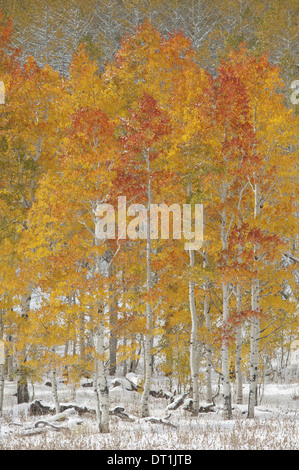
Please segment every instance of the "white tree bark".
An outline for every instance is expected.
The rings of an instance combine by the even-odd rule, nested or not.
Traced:
[[[98,387],[98,374],[99,376],[98,369],[98,360],[96,356],[95,361],[95,365],[93,379],[93,383],[94,393],[96,405],[96,415],[97,423],[99,431],[100,431],[101,427],[101,412],[100,397]],[[96,344],[96,339],[95,342]]]
[[[109,348],[110,355],[109,364],[109,376],[115,375],[116,371],[117,357],[117,337],[114,331],[117,321],[117,312],[118,304],[116,294],[113,283],[110,283],[109,290],[109,297],[110,297],[109,301],[110,305],[109,306],[110,310],[109,315],[109,325],[110,329]],[[108,274],[109,278],[112,274],[112,271],[109,265]]]
[[[11,382],[15,379],[13,378],[14,372],[14,359],[13,350],[11,345],[10,343],[8,347],[7,362],[7,379],[10,383]],[[9,341],[11,341],[10,339]]]
[[[236,370],[236,404],[243,404],[243,387],[242,366],[241,368],[242,360],[242,328],[240,324],[236,328],[236,353],[235,364]],[[240,313],[241,311],[241,292],[240,287],[241,286],[237,285],[236,300],[236,304],[237,312]]]
[[[213,397],[212,392],[212,350],[211,345],[209,340],[206,343],[206,400],[208,403],[212,402]],[[211,328],[210,307],[208,297],[208,287],[206,283],[204,285],[204,296],[203,305],[204,315],[206,327],[209,333],[211,333]],[[203,268],[206,268],[207,264],[207,254],[208,253],[204,252]]]
[[[3,407],[4,395],[4,387],[5,383],[4,376],[4,364],[0,364],[0,416],[2,416]]]
[[[146,309],[147,331],[145,336],[144,349],[145,376],[144,387],[141,402],[141,411],[142,417],[149,417],[149,399],[152,375],[151,353],[152,341],[152,329],[153,325],[152,310],[150,302],[147,299],[146,304]],[[148,154],[147,156],[148,180],[148,196],[147,219],[147,229],[146,252],[147,265],[146,270],[147,274],[146,285],[146,290],[148,294],[152,286],[151,273],[151,237],[150,214],[150,206],[152,197],[151,192],[150,158]]]
[[[228,340],[226,336],[226,329],[228,324],[229,314],[229,286],[227,283],[223,283],[222,289],[223,291],[223,328],[224,332],[222,340],[222,370],[221,379],[222,383],[223,403],[224,406],[223,413],[225,419],[232,419],[231,394],[231,389],[229,375],[229,347]]]
[[[189,301],[191,317],[192,326],[191,330],[190,353],[190,361],[191,375],[193,394],[193,411],[196,416],[198,414],[199,406],[199,396],[198,373],[198,341],[197,337],[198,323],[196,311],[195,297],[194,286],[194,282],[191,278],[189,281]],[[189,250],[190,263],[191,271],[192,276],[192,269],[194,266],[194,250]]]
[[[18,363],[17,384],[17,404],[25,403],[29,403],[29,399],[28,384],[24,365],[26,358],[26,348],[19,353]],[[21,314],[25,322],[30,310],[30,306],[32,291],[32,287],[33,286],[29,285],[26,293],[22,296],[21,303]]]
[[[228,328],[229,314],[229,301],[230,297],[229,290],[229,284],[223,281],[222,286],[223,303],[222,322],[223,333],[222,340],[222,371],[221,375],[223,398],[223,406],[224,404],[223,414],[225,419],[232,419],[231,395],[231,391],[229,375],[229,347],[228,340],[226,336]],[[225,208],[221,215],[221,238],[223,251],[227,251],[228,246],[227,214]],[[223,182],[222,203],[225,204],[227,197],[227,183]]]
[[[81,312],[80,314],[79,333],[79,343],[80,357],[83,362],[85,359],[85,317],[84,312]]]
[[[4,368],[5,356],[4,343],[2,342],[3,338],[3,319],[2,317],[3,313],[1,309],[0,312],[0,340],[1,344],[0,345],[1,349],[0,354],[0,401],[0,416],[2,416],[3,405],[4,395],[4,383],[5,385],[4,378]]]
[[[97,391],[97,384],[99,384],[99,388],[101,402],[100,413],[98,409],[98,420],[99,432],[104,433],[109,433],[109,389],[105,372],[105,352],[104,339],[105,335],[103,318],[99,320],[99,322],[95,342],[97,356],[96,360],[97,364],[96,369],[96,384],[95,386]]]
[[[258,373],[258,353],[260,330],[260,322],[258,317],[252,317],[251,321],[250,344],[250,385],[248,401],[248,418],[254,418],[254,408],[257,404],[257,395]],[[257,279],[252,286],[252,309],[257,311],[259,306],[259,282]]]
[[[105,366],[105,345],[104,338],[105,340],[104,312],[104,308],[96,298],[98,305],[98,309],[97,328],[95,334],[94,340],[96,356],[95,358],[94,389],[96,400],[97,419],[98,427],[100,433],[110,433],[109,424],[109,389],[107,381]],[[101,273],[101,257],[96,253],[95,260],[95,273],[97,274]],[[95,245],[98,246],[100,242],[96,235],[96,227],[95,229]],[[100,396],[99,397],[98,388],[99,387]]]
[[[212,398],[213,398],[212,389],[212,351],[210,342],[209,340],[206,344],[206,401],[209,403],[213,401]],[[204,313],[207,331],[211,332],[211,328],[210,309],[208,300],[205,295],[204,302]]]
[[[260,330],[260,322],[258,317],[253,316],[251,320],[250,345],[250,385],[248,401],[248,411],[247,418],[254,418],[254,408],[257,403],[257,394],[258,372],[258,353]],[[259,308],[259,302],[260,284],[258,279],[255,279],[252,284],[251,307],[253,311],[258,312]],[[260,214],[260,195],[259,184],[255,183],[255,198],[254,217],[257,218]],[[254,250],[255,264],[258,263],[258,245],[255,245]]]
[[[56,414],[60,413],[60,406],[58,396],[57,384],[56,369],[53,367],[51,371],[52,392],[53,399],[55,407],[56,413]]]

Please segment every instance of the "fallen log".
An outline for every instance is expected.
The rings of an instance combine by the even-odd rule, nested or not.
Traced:
[[[114,408],[110,410],[109,409],[109,414],[115,416],[119,417],[121,419],[126,421],[133,422],[135,421],[135,418],[131,415],[129,415],[125,412],[123,407],[118,406]]]
[[[89,388],[93,387],[93,383],[92,381],[90,382],[85,382],[81,384],[81,387],[85,388]]]
[[[52,414],[55,413],[55,407],[52,405],[48,403],[42,402],[42,400],[35,400],[34,402],[30,403],[29,410],[29,414],[37,416],[40,415]],[[91,408],[87,408],[86,406],[80,406],[74,403],[70,403],[68,404],[60,404],[60,408],[61,412],[65,411],[69,409],[74,409],[80,415],[84,413],[87,413],[96,414],[95,410]]]
[[[52,421],[63,420],[68,417],[68,413],[73,414],[77,412],[79,416],[86,413],[96,414],[96,410],[85,406],[80,406],[71,402],[70,404],[61,404],[60,407],[61,413],[56,415],[52,416],[48,420]],[[41,400],[34,400],[36,401],[30,404],[29,413],[32,415],[40,415],[53,414],[55,411],[55,407],[51,405],[42,403]],[[120,406],[116,406],[116,407],[109,410],[109,414],[118,417],[123,420],[132,422],[135,421],[135,418],[127,413],[124,408]]]
[[[64,421],[68,419],[69,419],[70,416],[75,415],[76,415],[76,411],[74,407],[69,407],[57,414],[48,418],[48,421],[54,422],[57,421]]]
[[[132,390],[134,391],[138,391],[142,388],[138,385],[138,376],[136,374],[132,373],[128,373],[127,375],[126,373],[126,378],[132,387]]]
[[[44,433],[48,431],[49,429],[45,427],[41,428],[39,428],[25,429],[22,435],[23,436],[30,436],[32,435]]]
[[[201,404],[199,407],[199,413],[202,413],[215,412],[215,410],[211,408],[214,408],[216,406],[215,403],[207,403],[205,404]]]
[[[187,393],[178,396],[174,399],[171,402],[166,408],[166,410],[173,410],[171,411],[178,409],[184,402],[189,393],[188,391]]]
[[[65,428],[65,426],[57,425],[45,420],[39,420],[34,423],[34,428],[38,428],[41,424],[45,426],[48,426],[56,430],[66,429]],[[26,426],[25,429],[27,429]]]
[[[216,411],[211,408],[214,408],[216,406],[214,402],[212,403],[203,403],[199,404],[199,407],[198,412],[200,413],[204,413],[212,412]],[[193,407],[193,401],[191,398],[187,400],[185,400],[184,404],[183,409],[192,413],[195,411]]]
[[[156,386],[152,386],[149,393],[152,396],[156,398],[164,398],[168,399],[172,397],[168,392],[164,392],[160,387]]]
[[[193,408],[193,400],[190,398],[184,401],[183,409],[187,411],[193,412],[194,411]]]
[[[74,425],[81,424],[83,421],[77,418],[77,414],[74,408],[70,408],[56,415],[50,416],[46,419],[40,419],[34,422],[32,422],[21,424],[24,430],[24,435],[30,435],[35,434],[46,431],[50,429],[57,431],[62,430]],[[13,422],[9,424],[13,426],[15,425],[20,426],[20,423]],[[64,421],[64,425],[57,424]]]
[[[61,404],[60,407],[61,411],[64,411],[68,409],[72,408],[80,415],[84,413],[87,413],[96,414],[96,410],[92,408],[87,408],[89,407],[83,406],[83,407],[76,404]]]
[[[154,417],[148,417],[143,419],[145,420],[145,421],[152,424],[160,424],[174,428],[177,428],[178,426],[171,423],[165,419]]]
[[[43,415],[48,414],[54,411],[54,407],[52,410],[50,405],[42,403],[41,400],[35,400],[34,402],[30,403],[29,410],[29,414],[32,415]]]
[[[125,378],[116,378],[111,381],[111,387],[114,388],[119,387],[121,386],[123,390],[132,391],[137,391],[137,388],[134,382],[131,382],[129,379]]]

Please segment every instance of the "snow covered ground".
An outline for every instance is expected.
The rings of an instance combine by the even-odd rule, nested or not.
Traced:
[[[157,418],[166,418],[171,425],[152,423],[140,418],[139,410],[140,394],[134,391],[125,390],[124,383],[110,389],[110,409],[116,406],[123,406],[126,412],[135,417],[135,421],[130,422],[121,420],[118,416],[111,416],[111,433],[103,435],[97,432],[95,415],[90,413],[79,414],[74,411],[62,422],[56,421],[58,427],[63,426],[60,430],[41,424],[35,428],[38,434],[31,434],[33,426],[39,419],[47,420],[50,415],[40,416],[30,416],[28,404],[16,405],[16,383],[7,381],[5,391],[4,413],[0,421],[0,449],[65,450],[79,449],[104,450],[148,450],[152,451],[163,450],[299,450],[299,384],[295,382],[287,384],[266,384],[259,399],[261,403],[256,407],[256,416],[254,420],[246,419],[247,405],[233,405],[233,420],[223,420],[221,412],[221,397],[217,398],[216,405],[213,412],[200,414],[196,418],[181,406],[177,410],[167,411],[166,407],[170,403],[169,399],[150,397],[151,415]],[[59,384],[59,398],[61,403],[73,403],[94,410],[95,404],[92,388],[79,387],[76,391],[75,398],[72,390],[64,384]],[[51,388],[42,384],[34,386],[33,400],[38,399],[53,406]],[[244,385],[244,401],[246,404],[248,387]]]

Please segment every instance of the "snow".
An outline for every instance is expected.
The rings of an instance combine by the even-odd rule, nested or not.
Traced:
[[[265,384],[258,405],[255,409],[255,420],[246,419],[248,384],[244,385],[244,405],[233,404],[233,419],[228,421],[223,419],[222,414],[221,396],[217,397],[213,412],[201,413],[195,418],[183,405],[174,411],[170,406],[170,399],[150,397],[150,412],[157,420],[153,423],[140,417],[140,393],[128,389],[122,385],[113,387],[113,381],[127,380],[123,377],[110,377],[110,410],[117,406],[122,406],[128,415],[135,418],[134,422],[122,421],[118,416],[111,416],[110,434],[100,434],[97,429],[95,415],[86,413],[80,415],[74,410],[68,411],[66,421],[56,422],[61,429],[52,429],[41,424],[35,427],[35,422],[39,420],[49,421],[52,415],[30,416],[29,411],[30,404],[16,405],[16,382],[6,382],[3,416],[0,420],[0,449],[93,449],[136,450],[220,450],[233,449],[295,450],[299,448],[298,442],[299,414],[298,383],[280,384],[271,383]],[[71,404],[95,410],[95,404],[93,388],[78,387],[74,398],[72,388],[59,382],[58,391],[61,404]],[[42,404],[50,406],[54,409],[50,387],[44,383],[34,385],[34,399],[41,400]],[[161,377],[157,384],[153,384],[153,389],[161,390]],[[130,379],[137,383],[138,377],[131,375]],[[184,403],[186,406],[191,397],[187,396]],[[203,395],[201,404],[206,405]],[[174,427],[167,426],[167,422],[171,423]],[[176,402],[178,395],[172,402]]]

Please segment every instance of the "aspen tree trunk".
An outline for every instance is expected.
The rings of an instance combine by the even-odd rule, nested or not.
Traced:
[[[4,389],[5,385],[4,372],[5,374],[4,367],[5,367],[4,364],[0,364],[0,416],[2,416],[3,407],[4,395]]]
[[[194,281],[190,279],[189,284],[189,301],[191,317],[192,325],[191,333],[190,350],[190,363],[192,384],[193,394],[193,413],[197,416],[199,409],[199,396],[198,373],[198,341],[197,336],[198,322],[196,313],[196,309],[194,287]],[[189,250],[190,262],[191,271],[194,267],[194,250]]]
[[[4,387],[5,383],[4,378],[4,370],[5,366],[4,365],[5,359],[5,355],[4,344],[3,347],[3,351],[1,350],[0,354],[1,358],[0,367],[0,416],[2,416],[3,405],[4,395]],[[0,312],[0,341],[3,341],[3,313],[1,309]],[[2,358],[2,354],[3,352],[3,356]],[[1,345],[2,346],[3,342]]]
[[[137,342],[138,340],[136,336],[135,335],[131,335],[130,339],[131,349],[132,350],[134,345],[134,353],[135,359],[131,358],[129,362],[129,372],[131,372],[135,373],[138,365],[139,361],[138,357],[140,356],[142,348],[143,339],[142,335],[141,338],[139,340],[138,345],[139,349],[137,351]]]
[[[104,344],[105,332],[103,316],[104,314],[103,308],[100,304],[98,307],[98,323],[94,339],[96,356],[95,361],[95,372],[94,389],[96,398],[97,420],[99,431],[101,433],[109,433],[109,390],[106,376],[105,365],[105,346]],[[101,273],[101,260],[98,254],[96,254],[95,261],[95,273]],[[95,233],[95,245],[99,246],[99,240]],[[99,399],[98,387],[99,385],[100,397]]]
[[[250,343],[250,384],[248,402],[248,411],[247,418],[254,418],[254,408],[257,403],[257,394],[258,372],[258,354],[260,330],[260,323],[259,318],[253,316],[251,320]],[[259,308],[259,300],[260,284],[258,279],[255,279],[252,284],[251,299],[251,307],[253,311],[258,312]],[[260,213],[260,195],[258,182],[255,185],[255,202],[254,217],[257,218]],[[255,263],[258,263],[258,247],[256,244],[254,248]]]
[[[20,364],[19,362],[17,377],[17,404],[25,403],[29,403],[29,397],[28,384],[26,374],[26,369],[24,365],[26,358],[26,352],[25,348],[21,353]],[[29,286],[27,293],[22,296],[21,303],[21,314],[25,322],[27,318],[30,308],[30,304],[32,292],[31,286]]]
[[[243,381],[241,364],[242,362],[242,328],[240,324],[236,328],[236,356],[235,360],[236,376],[236,404],[243,404]],[[237,312],[240,313],[241,311],[241,292],[239,284],[237,287],[236,300],[236,304]]]
[[[64,349],[64,358],[66,358],[68,354],[69,348],[69,342],[68,340],[65,344]]]
[[[79,342],[80,358],[82,362],[85,361],[85,340],[84,342],[85,334],[85,316],[84,312],[81,312],[80,316],[79,337]]]
[[[228,340],[226,336],[229,318],[229,285],[226,281],[222,283],[223,305],[223,312],[222,325],[223,329],[222,346],[222,371],[221,376],[223,393],[224,407],[224,419],[232,419],[231,395],[231,391],[229,375],[229,347]],[[223,251],[226,251],[228,247],[227,220],[227,215],[225,210],[223,210],[222,215],[221,235],[222,247]],[[222,203],[225,203],[227,196],[227,186],[224,182],[222,198]]]
[[[85,355],[86,361],[87,363],[92,361],[92,355],[90,352],[90,351],[93,346],[93,333],[91,330],[91,326],[89,326],[93,324],[93,315],[89,313],[89,317],[87,329],[88,330],[86,334],[87,335],[86,340],[86,346],[87,350]]]
[[[96,390],[99,383],[100,396],[101,402],[101,407],[97,413],[99,429],[99,433],[109,433],[109,390],[106,376],[105,371],[105,353],[104,338],[105,334],[104,327],[104,323],[102,319],[100,319],[97,330],[95,342],[97,355],[96,362],[97,363],[96,370],[96,379],[95,384]],[[99,403],[98,392],[96,392],[97,398],[97,404]],[[99,312],[100,315],[103,312]]]
[[[117,345],[117,338],[114,331],[116,325],[117,319],[117,304],[116,295],[114,291],[114,286],[112,282],[109,287],[110,303],[109,321],[110,331],[109,347],[110,357],[109,371],[109,375],[113,376],[116,372],[116,365],[117,359],[116,355]],[[108,276],[110,277],[112,273],[111,267],[109,265]]]
[[[60,413],[60,406],[58,396],[57,384],[57,380],[56,369],[53,367],[51,371],[52,392],[53,399],[55,407],[56,413],[56,414]]]
[[[221,375],[223,391],[224,409],[224,415],[225,419],[232,419],[231,394],[231,390],[229,376],[229,352],[228,339],[223,335],[222,342],[222,375]],[[223,322],[224,334],[228,323],[229,315],[229,286],[227,283],[223,283],[222,289],[223,291]]]
[[[142,417],[149,417],[149,398],[152,374],[151,352],[152,342],[152,329],[153,325],[152,310],[150,302],[147,299],[146,304],[146,327],[147,331],[145,336],[144,349],[145,375],[144,389],[141,400],[141,411]],[[150,214],[150,207],[152,198],[151,189],[150,159],[151,158],[147,154],[148,183],[148,195],[147,218],[147,228],[146,251],[147,266],[146,271],[147,275],[146,280],[146,290],[148,294],[152,288],[151,269],[151,237]]]
[[[212,387],[212,351],[210,342],[209,341],[206,345],[206,401],[208,402],[212,402],[213,400]],[[204,302],[204,313],[206,325],[206,327],[210,334],[211,330],[210,309],[210,308],[208,300],[205,295]]]
[[[213,399],[212,390],[212,351],[210,341],[206,342],[206,402],[212,403]],[[204,284],[204,296],[203,305],[204,315],[206,327],[209,333],[211,333],[211,329],[210,308],[209,303],[207,295],[207,290],[208,288],[206,284]],[[203,268],[206,268],[207,262],[207,255],[205,251],[204,253]]]
[[[109,375],[115,376],[116,372],[116,363],[117,359],[116,355],[117,343],[117,339],[114,333],[112,331],[110,334],[109,351],[110,349],[110,360]],[[115,316],[115,311],[111,312],[110,319],[110,323],[111,325],[115,324],[116,314]]]
[[[13,350],[11,345],[8,346],[7,361],[7,379],[10,383],[11,382],[13,381],[14,367],[14,359]],[[11,341],[10,339],[9,341]]]
[[[123,343],[124,357],[122,361],[122,375],[125,377],[127,375],[128,371],[127,352],[127,336],[124,336],[123,339]],[[121,291],[122,289],[122,294],[125,295],[126,290],[127,292],[126,286],[123,280],[124,280],[125,276],[126,270],[127,269],[123,268],[122,273],[122,286]]]
[[[5,380],[4,376],[5,372],[5,369],[4,360],[3,363],[0,363],[0,416],[2,416],[3,405],[4,397],[4,392]],[[1,340],[1,336],[0,338]]]
[[[151,354],[152,338],[152,311],[150,303],[147,300],[146,304],[146,308],[147,332],[145,336],[144,347],[145,379],[144,388],[141,401],[141,407],[142,417],[149,417],[149,396],[151,383],[152,373],[152,358]],[[151,287],[151,281],[150,279],[151,275],[150,270],[151,260],[151,256],[150,254],[151,244],[149,240],[147,242],[147,293]]]
[[[125,357],[122,362],[123,373],[122,371],[122,373],[124,377],[125,377],[128,371],[127,365],[127,361]],[[124,337],[123,342],[124,349],[126,352],[127,343],[127,339],[125,338]]]
[[[239,404],[243,404],[243,380],[241,364],[242,362],[242,330],[241,326],[237,326],[236,331],[236,403]]]
[[[254,418],[254,408],[257,404],[257,394],[258,372],[258,350],[259,344],[260,326],[260,322],[258,318],[254,317],[251,320],[250,343],[250,385],[248,401],[248,418]],[[259,304],[259,282],[257,279],[252,286],[252,310],[258,310]]]
[[[75,337],[74,340],[72,342],[72,355],[75,356],[77,352],[77,341]]]
[[[19,404],[24,403],[28,403],[29,401],[29,397],[28,384],[23,365],[22,367],[21,365],[18,370],[17,379],[17,403]]]
[[[193,412],[196,416],[199,411],[199,387],[198,383],[199,361],[199,346],[197,337],[198,325],[198,320],[196,311],[195,294],[195,283],[191,278],[189,281],[189,305],[191,317],[191,326],[190,349],[190,362],[191,378],[193,394],[192,393],[193,405]],[[193,250],[189,250],[189,254],[191,273],[191,277],[193,274],[192,272],[194,267],[195,262]],[[192,191],[191,182],[188,182],[187,189],[187,197],[190,198]]]
[[[101,415],[100,402],[100,398],[98,388],[98,374],[99,376],[98,369],[98,359],[99,358],[95,357],[95,362],[93,378],[93,386],[95,399],[96,405],[96,416],[98,428],[100,431],[101,427]],[[94,340],[95,350],[96,348],[96,341],[97,339],[95,334]]]

